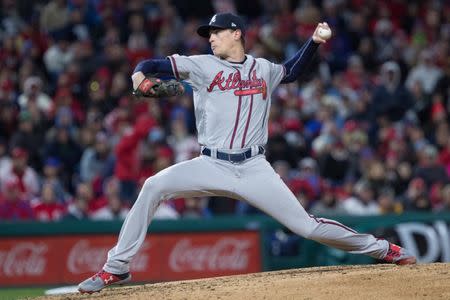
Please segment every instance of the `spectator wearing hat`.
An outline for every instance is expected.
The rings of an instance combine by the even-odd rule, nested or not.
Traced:
[[[373,113],[375,121],[379,117],[385,117],[391,121],[396,121],[400,120],[408,109],[412,107],[412,98],[409,92],[405,88],[401,81],[400,67],[395,61],[388,61],[381,66],[380,73],[380,84],[375,88],[372,101],[371,112]]]
[[[18,186],[20,193],[20,199],[30,200],[36,196],[39,192],[39,181],[38,176],[36,172],[33,168],[28,165],[28,153],[26,149],[19,147],[14,147],[11,152],[12,162],[10,166],[4,169],[2,173],[0,173],[0,186],[6,184],[10,180],[14,180],[14,183]]]
[[[48,184],[51,185],[56,198],[59,203],[65,203],[69,200],[70,196],[66,190],[62,181],[60,178],[60,173],[61,163],[59,159],[55,157],[48,157],[45,161],[42,173],[41,186]]]
[[[65,205],[61,204],[58,200],[56,194],[55,187],[50,183],[43,183],[42,190],[40,196],[36,198],[31,201],[31,206],[33,210],[36,220],[43,222],[55,221],[59,221],[64,217],[66,209]]]
[[[11,177],[7,178],[4,178],[0,181],[3,183],[2,186],[0,198],[3,198],[0,201],[0,220],[16,221],[23,220],[30,220],[34,218],[34,215],[29,202],[22,196],[23,194],[21,188],[20,183],[17,178]]]
[[[27,151],[28,157],[28,161],[33,168],[37,170],[41,170],[42,165],[41,158],[42,152],[42,148],[35,146],[39,145],[43,145],[44,137],[44,132],[39,128],[39,124],[33,122],[32,116],[30,112],[25,110],[20,112],[19,117],[19,122],[18,129],[13,135],[10,140],[9,144],[11,148],[17,147],[22,148]]]
[[[361,179],[355,184],[353,192],[354,192],[353,196],[348,198],[343,201],[342,206],[345,214],[354,215],[377,215],[381,213],[379,205],[375,199],[375,193],[373,189],[367,180]]]
[[[19,96],[18,100],[21,110],[28,110],[30,105],[36,106],[38,110],[46,116],[49,115],[52,108],[52,103],[51,99],[47,94],[43,92],[43,84],[41,79],[37,76],[30,76],[25,80],[24,85],[24,89],[23,93]]]

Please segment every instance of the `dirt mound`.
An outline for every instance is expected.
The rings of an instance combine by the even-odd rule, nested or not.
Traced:
[[[409,266],[377,265],[325,267],[286,270],[282,271],[257,273],[253,274],[196,280],[171,282],[114,288],[108,289],[92,295],[70,294],[62,296],[40,297],[39,300],[100,299],[205,299],[330,299],[409,299],[450,299],[450,264],[438,263]]]

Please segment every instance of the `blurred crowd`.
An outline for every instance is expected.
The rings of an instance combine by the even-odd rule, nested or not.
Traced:
[[[125,217],[145,179],[170,165],[199,155],[191,91],[180,97],[146,100],[132,97],[130,76],[137,62],[146,58],[161,58],[174,53],[189,55],[211,53],[207,40],[196,36],[196,28],[217,12],[232,11],[245,17],[248,27],[245,38],[247,53],[280,63],[292,56],[311,35],[318,22],[326,21],[333,30],[333,38],[319,48],[315,59],[297,82],[281,86],[274,92],[269,124],[268,160],[307,210],[316,215],[371,215],[417,211],[435,212],[450,211],[450,84],[450,6],[448,1],[380,0],[266,1],[201,0],[197,1],[133,0],[54,0],[48,1],[0,0],[0,220],[33,219],[43,221],[75,219],[113,220]],[[260,213],[245,203],[223,198],[171,199],[162,204],[157,213],[158,218],[205,217],[229,214],[237,215]]]

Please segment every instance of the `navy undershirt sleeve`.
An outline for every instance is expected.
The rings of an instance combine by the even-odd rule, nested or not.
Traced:
[[[281,81],[281,83],[289,83],[294,81],[298,78],[300,74],[308,65],[312,60],[315,53],[319,45],[320,44],[316,43],[310,38],[293,57],[283,63],[284,67],[285,67],[286,73],[284,77]]]
[[[169,59],[147,59],[149,60],[144,60],[138,63],[133,72],[133,74],[140,71],[145,75],[160,76],[169,76],[174,77],[172,66]]]

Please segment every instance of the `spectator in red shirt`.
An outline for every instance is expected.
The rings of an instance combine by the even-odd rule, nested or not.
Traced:
[[[54,187],[51,183],[47,183],[43,185],[41,195],[40,197],[33,200],[32,203],[32,208],[35,216],[37,220],[46,222],[49,221],[56,221],[61,220],[65,213],[65,206],[59,203],[58,203]]]
[[[11,152],[12,162],[9,167],[5,168],[0,174],[0,188],[10,180],[16,180],[21,194],[21,198],[28,200],[32,199],[38,194],[39,190],[39,185],[38,176],[35,170],[28,165],[28,152],[23,148],[19,147],[15,147]]]
[[[116,160],[115,171],[115,175],[120,181],[120,198],[131,203],[135,200],[136,186],[136,182],[138,179],[140,166],[139,165],[139,145],[148,135],[150,129],[156,125],[156,121],[152,118],[148,116],[141,116],[137,121],[133,128],[123,128],[122,132],[122,136],[115,148]]]

